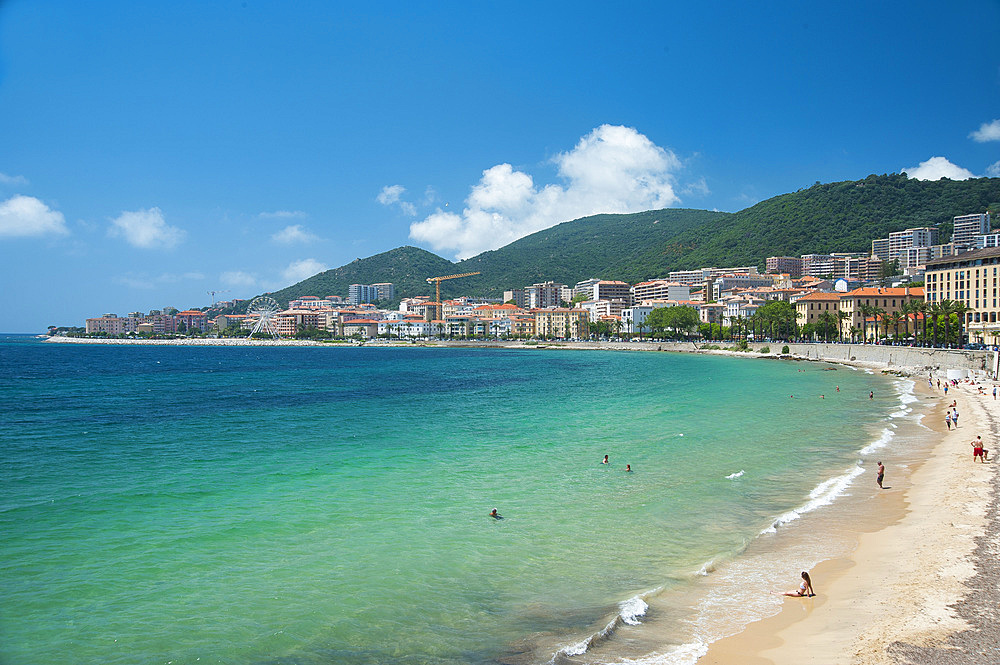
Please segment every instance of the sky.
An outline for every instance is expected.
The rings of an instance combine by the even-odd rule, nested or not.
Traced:
[[[173,307],[184,309],[283,288],[323,270],[405,245],[419,246],[451,260],[472,256],[552,225],[589,214],[673,207],[737,211],[774,196],[815,184],[904,171],[922,179],[1000,176],[1000,1],[815,3],[516,2],[362,3],[232,1],[155,3],[0,0],[0,332],[44,332],[48,325],[83,325],[87,317]]]

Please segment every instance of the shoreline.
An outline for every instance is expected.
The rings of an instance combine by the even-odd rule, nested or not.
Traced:
[[[969,663],[998,662],[995,595],[997,575],[994,546],[998,538],[996,462],[972,465],[969,440],[982,433],[991,452],[1000,452],[994,440],[1000,407],[989,394],[980,396],[973,387],[962,383],[945,398],[941,392],[923,387],[921,393],[934,399],[928,426],[937,438],[924,460],[913,465],[911,472],[892,481],[898,491],[879,495],[875,508],[886,521],[873,531],[858,530],[853,552],[823,561],[810,571],[819,594],[813,599],[784,598],[780,613],[753,623],[735,635],[712,643],[698,665],[841,663],[868,665],[896,663]],[[949,431],[942,426],[945,405],[956,401],[962,418],[960,427]]]
[[[924,422],[937,440],[903,472],[887,463],[893,488],[877,495],[871,505],[878,513],[861,516],[848,530],[855,544],[850,554],[829,556],[810,570],[819,593],[814,599],[784,598],[779,613],[750,623],[731,636],[710,643],[698,665],[841,663],[868,665],[917,662],[944,663],[1000,662],[1000,648],[993,647],[1000,627],[996,598],[1000,569],[995,557],[1000,545],[996,462],[972,466],[969,440],[982,433],[993,459],[999,458],[1000,402],[964,383],[950,390],[947,397],[922,383],[930,372],[944,380],[948,369],[961,369],[978,376],[987,365],[986,354],[925,349],[908,355],[902,347],[858,347],[857,353],[847,345],[788,345],[802,352],[785,355],[699,349],[694,344],[643,342],[613,343],[429,342],[364,344],[369,348],[450,348],[668,351],[832,363],[912,377],[926,416]],[[98,340],[86,338],[49,338],[47,342],[189,346],[295,346],[356,347],[362,345],[290,340]],[[954,399],[963,417],[959,429],[943,432],[944,407]],[[928,365],[893,363],[893,355],[928,361]]]

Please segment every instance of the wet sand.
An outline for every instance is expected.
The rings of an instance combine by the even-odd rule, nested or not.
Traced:
[[[884,529],[858,535],[858,545],[851,555],[823,562],[810,571],[818,595],[813,598],[785,598],[779,615],[750,624],[743,632],[712,644],[698,665],[823,663],[828,664],[947,663],[1000,663],[1000,623],[997,619],[1000,537],[1000,520],[997,516],[996,463],[972,462],[971,440],[981,434],[993,458],[1000,453],[997,440],[1000,405],[991,395],[981,396],[973,386],[963,384],[947,393],[927,390],[925,381],[922,389],[935,401],[925,422],[940,437],[926,459],[908,474],[896,475],[888,465],[885,485],[892,487],[878,494],[876,508],[886,520]],[[955,399],[961,416],[958,429],[945,430],[945,408]]]

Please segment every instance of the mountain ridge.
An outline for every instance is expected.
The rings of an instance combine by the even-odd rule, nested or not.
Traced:
[[[800,191],[778,195],[735,213],[675,208],[620,214],[599,214],[568,221],[529,235],[500,248],[455,263],[417,247],[403,246],[331,269],[269,294],[284,306],[298,296],[346,295],[350,283],[393,282],[398,298],[435,293],[425,278],[467,272],[483,274],[442,283],[442,298],[463,294],[479,297],[501,297],[504,290],[550,280],[571,285],[587,278],[615,279],[632,282],[664,277],[671,271],[712,266],[756,265],[762,267],[767,256],[869,251],[872,240],[909,227],[938,226],[945,241],[954,216],[989,210],[995,219],[1000,213],[1000,178],[927,181],[910,179],[904,174],[871,175],[863,180],[818,184]]]

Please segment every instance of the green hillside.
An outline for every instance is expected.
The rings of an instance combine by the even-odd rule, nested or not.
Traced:
[[[682,233],[676,238],[673,248],[653,247],[633,258],[634,263],[653,273],[704,266],[762,265],[767,257],[778,255],[797,256],[808,253],[851,252],[870,252],[872,239],[887,237],[890,232],[912,227],[939,226],[941,243],[950,239],[952,218],[957,215],[985,212],[989,208],[994,219],[1000,211],[1000,178],[982,178],[963,181],[924,181],[909,179],[903,173],[878,176],[872,175],[863,180],[823,184],[769,199],[732,215],[722,225],[708,225]]]
[[[1000,178],[984,178],[961,181],[918,181],[897,173],[844,182],[819,184],[804,190],[774,197],[734,214],[686,209],[670,209],[618,215],[602,214],[566,222],[455,264],[419,248],[402,247],[333,269],[271,294],[283,304],[302,295],[345,295],[351,283],[393,282],[399,298],[433,293],[433,287],[425,282],[426,277],[477,271],[482,275],[442,283],[442,298],[463,294],[499,298],[504,290],[548,280],[570,284],[592,277],[633,282],[666,276],[672,270],[714,266],[763,265],[767,256],[812,253],[869,252],[871,240],[913,226],[937,226],[941,231],[941,243],[950,238],[952,216],[990,210],[995,220],[1000,216]]]
[[[433,286],[426,283],[426,277],[449,275],[458,272],[453,263],[423,249],[407,246],[398,248],[364,259],[358,259],[341,267],[325,271],[296,284],[270,294],[284,306],[292,299],[307,295],[322,297],[329,295],[347,296],[349,286],[356,283],[365,284],[390,282],[395,285],[398,297],[409,297],[414,295],[432,293]]]
[[[629,214],[601,214],[563,223],[520,239],[499,249],[483,253],[456,264],[456,272],[481,272],[482,276],[463,279],[460,288],[471,295],[485,296],[502,294],[505,289],[517,288],[548,280],[571,285],[588,278],[639,280],[654,276],[648,273],[644,266],[631,261],[632,257],[645,253],[652,247],[673,247],[676,238],[685,232],[718,224],[722,226],[731,215],[727,213],[685,209],[665,209]]]

